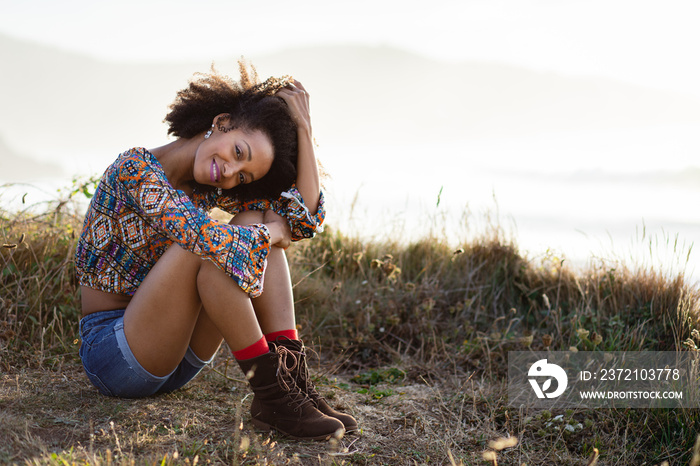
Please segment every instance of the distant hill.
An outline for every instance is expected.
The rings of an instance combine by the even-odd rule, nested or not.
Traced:
[[[3,64],[3,72],[0,76],[0,100],[4,109],[0,114],[0,135],[17,146],[21,144],[38,157],[61,156],[70,157],[73,152],[102,154],[104,150],[120,150],[126,146],[153,143],[153,135],[163,134],[161,122],[176,90],[186,83],[193,67],[186,65],[178,72],[178,67],[142,66],[103,63],[88,57],[0,36],[0,59]],[[30,148],[25,141],[32,141]]]
[[[25,182],[39,181],[43,179],[53,178],[65,175],[65,173],[61,167],[54,163],[41,161],[34,159],[29,156],[16,153],[6,145],[2,139],[0,139],[0,183]]]
[[[634,127],[672,122],[700,120],[700,102],[692,97],[642,88],[610,80],[564,76],[491,63],[444,63],[388,47],[330,46],[295,49],[269,55],[247,57],[255,64],[263,78],[272,74],[292,74],[303,82],[311,93],[315,133],[321,142],[405,144],[430,138],[456,139],[519,135],[537,132]],[[44,160],[70,156],[82,160],[115,156],[119,151],[134,145],[154,146],[165,141],[165,125],[161,122],[176,91],[184,86],[194,71],[206,71],[210,63],[189,63],[173,65],[108,63],[72,53],[0,36],[0,103],[0,135],[15,147],[26,147],[26,153]],[[217,62],[218,70],[237,73],[236,58]],[[102,158],[96,166],[103,167]]]
[[[323,94],[322,110],[348,124],[344,137],[354,137],[357,129],[379,138],[386,134],[414,137],[426,131],[445,137],[457,139],[557,131],[644,126],[662,123],[700,120],[700,101],[691,96],[653,90],[611,80],[557,75],[518,67],[485,62],[443,63],[387,47],[369,48],[333,46],[294,50],[256,58],[260,68],[268,68],[313,77],[313,91]],[[342,137],[344,128],[336,126],[332,131],[336,137]]]

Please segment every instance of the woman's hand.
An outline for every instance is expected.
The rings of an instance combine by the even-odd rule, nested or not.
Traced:
[[[295,80],[277,92],[276,95],[284,100],[287,104],[290,110],[291,115],[300,130],[307,131],[310,135],[311,129],[309,95],[302,84],[299,81]]]
[[[264,211],[263,222],[267,226],[270,233],[270,241],[273,246],[280,247],[284,249],[288,248],[291,243],[291,230],[286,219],[282,216],[271,210]]]

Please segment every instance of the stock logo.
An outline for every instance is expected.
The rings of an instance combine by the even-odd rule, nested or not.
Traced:
[[[537,397],[541,399],[548,398],[555,398],[561,395],[565,390],[568,383],[568,379],[565,371],[559,366],[555,364],[547,362],[547,359],[542,359],[532,364],[528,372],[528,379]],[[556,380],[556,389],[552,391],[548,391],[552,388],[552,380]],[[537,380],[539,378],[545,378],[541,386]]]

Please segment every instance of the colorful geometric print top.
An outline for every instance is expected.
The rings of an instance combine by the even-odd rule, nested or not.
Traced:
[[[322,231],[321,225],[325,217],[324,200],[321,192],[318,211],[311,216],[295,186],[275,201],[261,200],[242,203],[227,195],[218,195],[213,191],[195,191],[191,197],[173,188],[168,182],[160,162],[145,148],[134,148],[124,153],[106,170],[90,203],[76,251],[76,272],[80,285],[114,293],[133,295],[150,270],[171,244],[175,243],[185,249],[212,261],[229,275],[251,297],[259,296],[263,289],[263,278],[270,246],[270,233],[265,225],[236,226],[218,222],[207,215],[215,206],[232,214],[248,210],[273,210],[287,219],[291,229],[293,241],[313,237],[316,231]]]

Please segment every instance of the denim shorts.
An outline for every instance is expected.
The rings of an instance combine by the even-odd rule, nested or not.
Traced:
[[[181,387],[197,375],[205,365],[212,361],[201,361],[189,347],[184,358],[172,373],[163,377],[152,375],[139,364],[128,345],[125,337],[123,320],[124,310],[102,311],[90,314],[80,320],[80,336],[82,341],[79,352],[85,372],[94,386],[104,395],[128,398],[144,397],[173,391]]]

